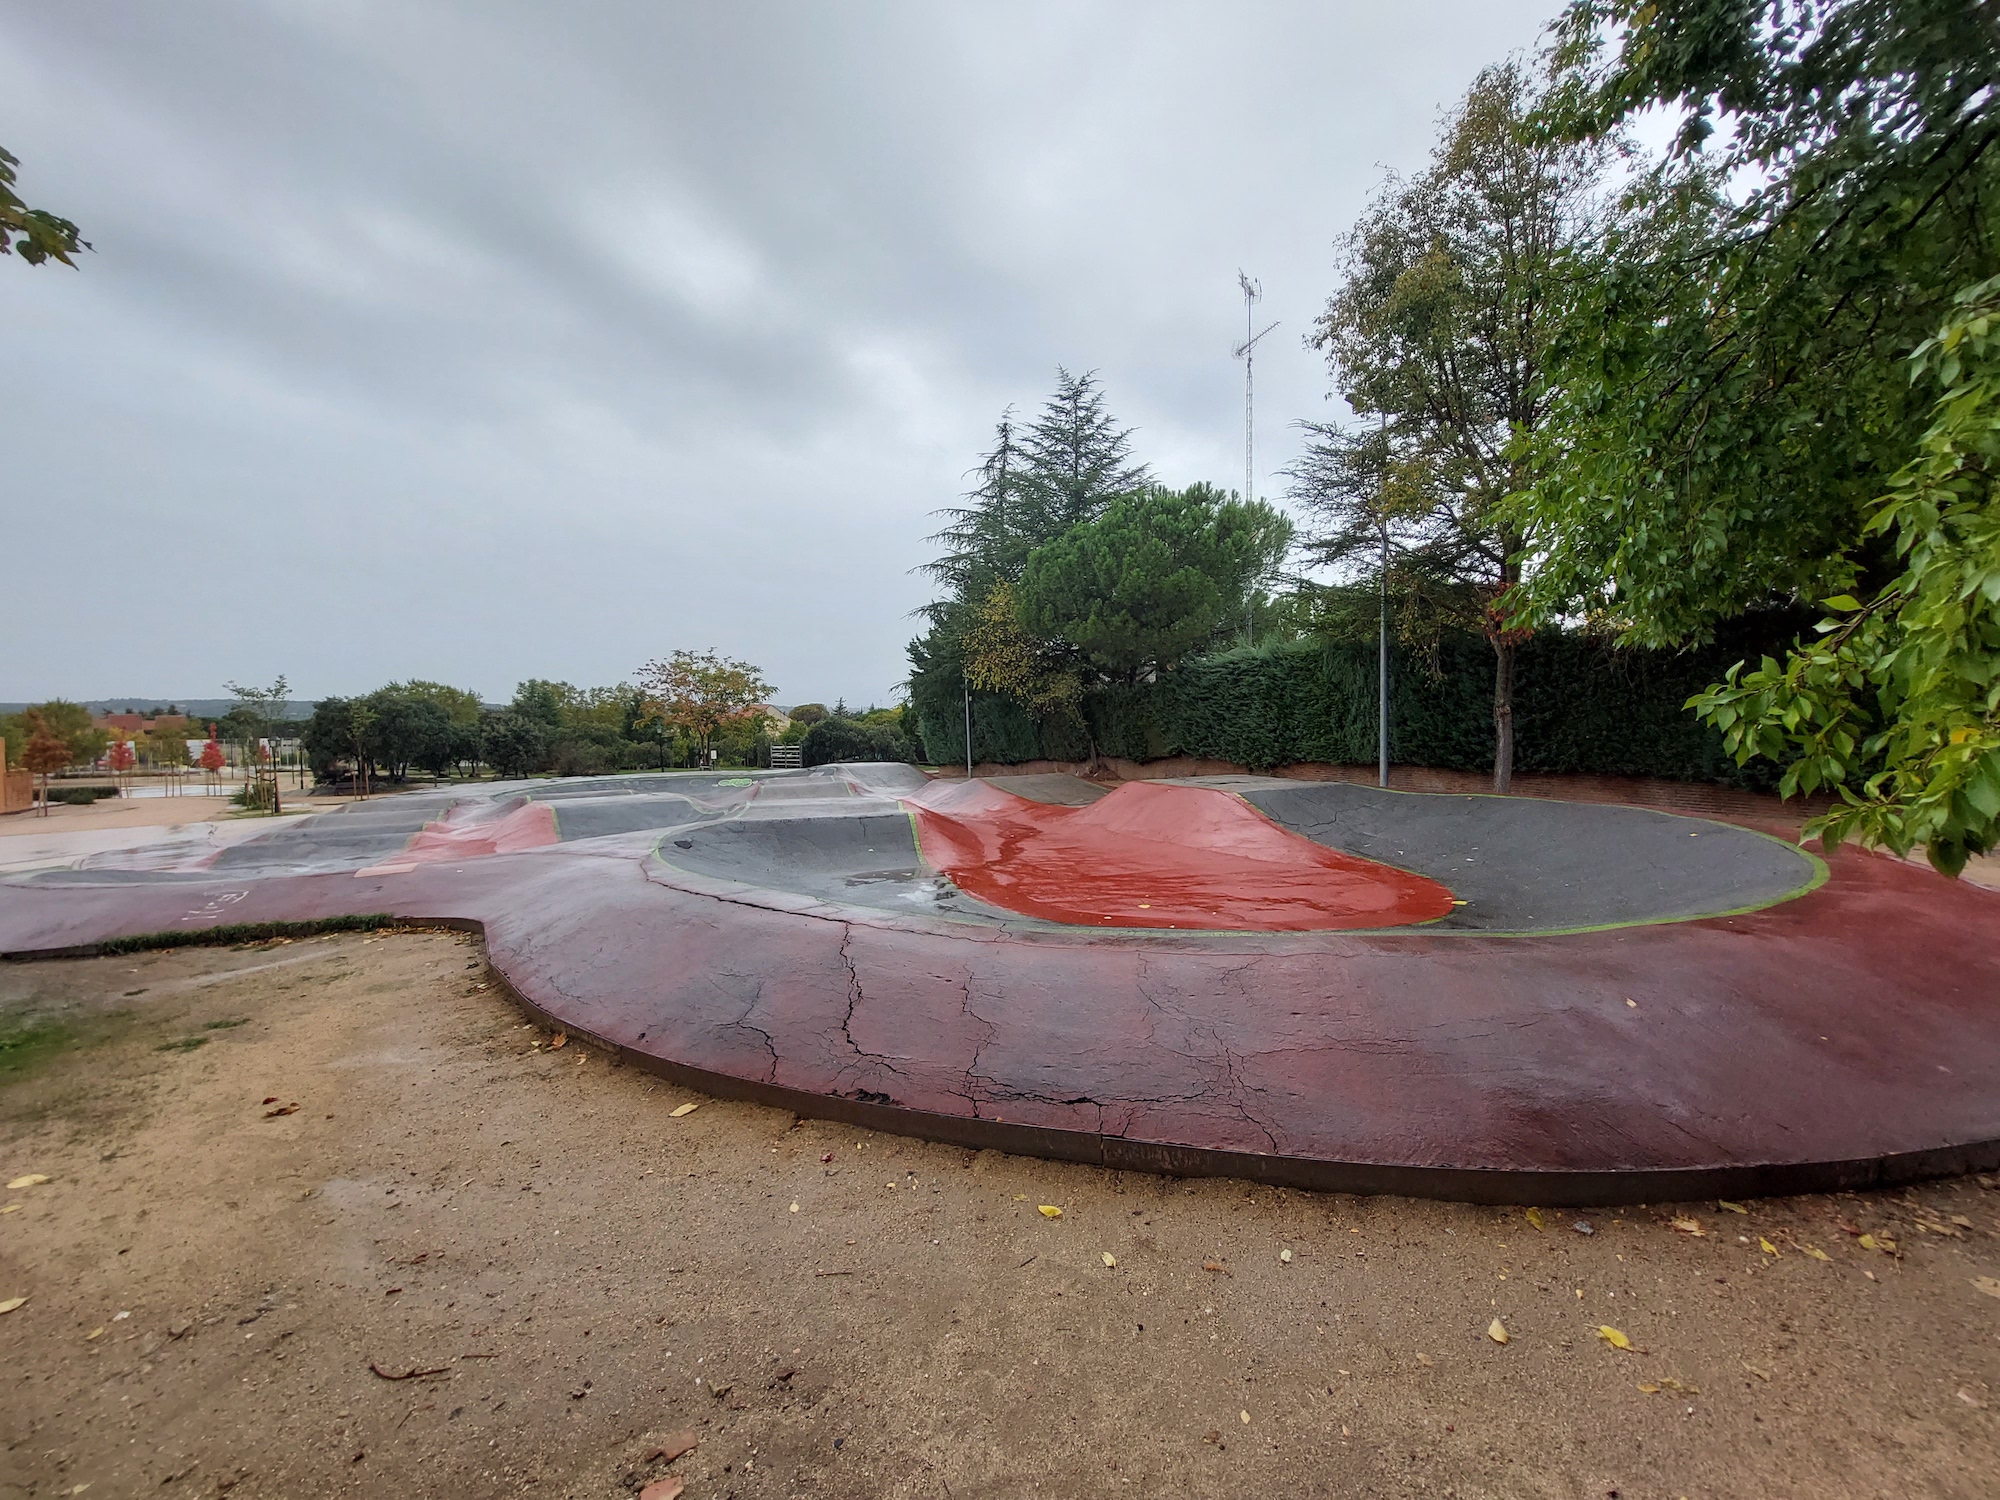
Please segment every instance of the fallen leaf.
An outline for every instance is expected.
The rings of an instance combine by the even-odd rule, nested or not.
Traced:
[[[1600,1325],[1593,1330],[1596,1336],[1612,1347],[1623,1351],[1634,1352],[1634,1347],[1627,1335],[1618,1329],[1605,1325]]]
[[[684,1481],[677,1477],[671,1476],[649,1483],[639,1492],[639,1500],[675,1500],[684,1493],[685,1486]]]
[[[1239,1413],[1240,1422],[1246,1425],[1250,1423],[1251,1419],[1247,1410],[1240,1410]]]
[[[1828,1262],[1832,1259],[1827,1253],[1815,1247],[1808,1245],[1799,1246],[1802,1253],[1822,1262]]]
[[[20,1176],[6,1183],[8,1190],[18,1190],[47,1183],[51,1180],[48,1175],[36,1173]]]
[[[1953,1214],[1950,1217],[1952,1223],[1963,1228],[1974,1228],[1972,1220],[1962,1215]]]
[[[1993,1277],[1980,1276],[1972,1279],[1971,1284],[1978,1290],[1987,1295],[2000,1298],[2000,1280]]]
[[[1293,1259],[1293,1253],[1289,1248],[1281,1249],[1279,1257],[1281,1263],[1290,1264]]]
[[[1765,1253],[1774,1256],[1780,1255],[1777,1247],[1772,1244],[1770,1240],[1760,1237],[1759,1242],[1760,1249]]]
[[[687,1102],[678,1106],[670,1112],[671,1117],[677,1118],[686,1116],[700,1107],[697,1102]]]
[[[85,1336],[85,1341],[93,1341],[102,1336],[105,1331],[104,1327],[100,1326]]]
[[[1658,1383],[1642,1383],[1637,1387],[1642,1393],[1655,1394],[1665,1391],[1672,1391],[1691,1396],[1700,1394],[1698,1388],[1685,1384],[1673,1377],[1663,1377]]]
[[[1742,1215],[1747,1215],[1748,1211],[1746,1207],[1738,1203],[1726,1200],[1718,1200],[1719,1209],[1733,1212]]]
[[[278,1102],[278,1096],[266,1096],[260,1101],[262,1105],[269,1105]]]
[[[26,1296],[17,1296],[0,1301],[0,1314],[8,1313],[19,1308],[28,1300]]]
[[[1044,1204],[1038,1206],[1038,1210],[1045,1218],[1054,1219],[1062,1217],[1063,1211],[1059,1206]]]
[[[1219,1261],[1210,1260],[1203,1263],[1203,1270],[1209,1272],[1217,1272],[1227,1274],[1233,1274],[1226,1265]]]
[[[268,1119],[295,1114],[301,1107],[299,1103],[295,1102],[264,1111],[263,1117]]]
[[[1529,1207],[1525,1212],[1526,1219],[1536,1229],[1541,1230],[1545,1228],[1543,1217],[1537,1208]]]
[[[566,1031],[562,1031],[555,1034],[548,1044],[551,1049],[558,1049],[566,1045],[568,1039]]]
[[[1510,1335],[1501,1320],[1496,1317],[1491,1322],[1486,1331],[1488,1337],[1495,1343],[1504,1345],[1509,1342]]]
[[[1698,1220],[1691,1217],[1681,1216],[1671,1220],[1671,1227],[1675,1230],[1696,1237],[1704,1237],[1707,1232],[1703,1228]]]
[[[1105,1267],[1110,1268],[1115,1268],[1117,1262],[1115,1257],[1109,1251],[1101,1252],[1101,1259]]]
[[[0,1208],[0,1214],[15,1212],[21,1209],[23,1205],[19,1203],[11,1203]]]
[[[698,1440],[692,1431],[682,1431],[670,1435],[663,1443],[646,1454],[642,1462],[650,1463],[657,1461],[671,1463],[698,1446]]]
[[[1878,1243],[1872,1234],[1864,1233],[1859,1236],[1858,1243],[1862,1248],[1871,1250],[1879,1248]]]

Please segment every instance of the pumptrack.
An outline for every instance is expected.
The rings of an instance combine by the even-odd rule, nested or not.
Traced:
[[[907,766],[866,765],[752,775],[675,774],[500,784],[362,802],[220,848],[153,846],[0,879],[0,953],[16,958],[78,952],[129,935],[373,913],[482,931],[491,963],[529,1009],[630,1059],[707,1091],[934,1139],[1144,1170],[1483,1201],[1591,1204],[1826,1190],[2000,1166],[2000,898],[1884,856],[1845,851],[1830,863],[1751,828],[1629,807],[1399,792],[1251,776],[1127,784],[1111,792],[1064,776],[933,783]]]

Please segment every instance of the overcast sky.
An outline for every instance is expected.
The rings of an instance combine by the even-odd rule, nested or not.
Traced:
[[[903,675],[933,509],[952,502],[1004,405],[1032,413],[1061,365],[1099,371],[1111,405],[1162,480],[1243,483],[1240,265],[1265,285],[1257,380],[1259,493],[1277,495],[1300,420],[1329,415],[1325,369],[1300,340],[1335,282],[1333,245],[1388,168],[1422,164],[1439,116],[1483,64],[1534,45],[1557,0],[1356,0],[1317,4],[505,3],[501,0],[131,0],[55,5],[0,0],[0,144],[19,156],[22,197],[77,221],[96,248],[77,271],[0,261],[0,442],[6,515],[0,698],[208,695],[285,672],[301,696],[365,691],[391,678],[436,678],[503,700],[524,676],[610,684],[673,647],[715,647],[764,666],[780,701],[890,702]]]

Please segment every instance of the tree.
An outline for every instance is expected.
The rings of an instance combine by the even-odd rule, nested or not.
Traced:
[[[1708,639],[1719,621],[1772,601],[1870,600],[1885,658],[1901,638],[1902,605],[1888,605],[1929,527],[1923,510],[1892,503],[1908,475],[1938,459],[1936,387],[1913,386],[1906,361],[1991,274],[2000,213],[2000,29],[1988,0],[1773,0],[1767,4],[1574,0],[1557,29],[1563,79],[1545,111],[1550,129],[1577,139],[1602,139],[1640,111],[1678,112],[1683,124],[1669,152],[1638,175],[1601,246],[1579,260],[1552,383],[1559,394],[1538,440],[1543,469],[1515,509],[1547,545],[1520,603],[1527,616],[1598,610],[1630,640],[1663,645]],[[1859,821],[1813,826],[1889,843],[1925,826],[1947,842],[1935,855],[1948,865],[1995,834],[1992,818],[1969,806],[1970,821],[1935,821],[1928,775],[1871,782],[1883,765],[1792,737],[1758,732],[1742,742],[1799,770],[1791,785],[1835,785],[1875,807]],[[1835,610],[1828,632],[1862,676],[1862,708],[1881,729],[1937,734],[1923,694],[1893,691],[1856,657],[1877,628],[1843,631],[1853,612]],[[1808,694],[1783,709],[1852,734],[1857,724],[1814,684],[1822,642],[1803,641],[1780,671]],[[1981,599],[1973,597],[1961,639],[1978,674]],[[1943,360],[1918,366],[1953,390],[1958,374]],[[1708,706],[1760,715],[1750,701],[1717,694]],[[1902,740],[1905,768],[1936,762]]]
[[[1106,411],[1095,371],[1077,376],[1058,366],[1057,389],[1021,438],[1022,471],[1018,483],[1019,521],[1002,516],[1003,530],[1026,539],[1030,548],[1055,539],[1074,526],[1092,520],[1117,496],[1137,490],[1151,478],[1147,466],[1130,460],[1130,429],[1119,429]],[[1006,481],[994,492],[1002,503],[1010,499],[1016,486]]]
[[[745,661],[723,658],[712,648],[702,653],[679,649],[666,658],[648,663],[639,673],[652,711],[666,724],[686,734],[695,743],[705,766],[711,742],[719,731],[749,723],[772,691],[759,669]]]
[[[24,767],[39,777],[41,793],[40,810],[44,817],[48,812],[50,775],[71,765],[72,752],[68,742],[52,730],[42,712],[31,709],[24,716],[28,735],[22,757]]]
[[[28,208],[14,190],[18,158],[0,148],[0,254],[13,253],[32,266],[52,259],[74,267],[76,253],[92,247],[80,238],[80,231],[74,223],[44,210]]]
[[[1842,803],[1807,826],[1834,846],[1850,835],[1906,853],[1921,843],[1935,868],[1955,877],[1969,856],[2000,844],[2000,276],[1967,290],[1939,335],[1920,346],[1911,360],[1921,384],[1943,386],[1917,454],[1870,509],[1869,532],[1891,540],[1903,568],[1864,602],[1849,594],[1830,598],[1818,641],[1797,645],[1784,665],[1767,657],[1753,673],[1732,667],[1725,682],[1690,700],[1744,763],[1757,754],[1788,763],[1781,791],[1837,787]]]
[[[519,684],[510,707],[513,713],[538,722],[551,736],[565,727],[569,711],[579,697],[578,690],[569,683],[537,679],[530,679]]]
[[[828,717],[828,711],[823,704],[815,703],[800,704],[792,709],[788,715],[794,724],[809,726]]]
[[[541,768],[548,751],[548,732],[541,720],[509,710],[490,714],[483,721],[481,737],[485,759],[502,778],[512,778],[529,774]]]
[[[210,736],[206,741],[197,761],[207,777],[210,781],[219,776],[226,764],[226,755],[211,726]]]
[[[1375,419],[1375,433],[1310,423],[1311,449],[1292,472],[1294,491],[1321,522],[1305,548],[1314,561],[1368,567],[1385,523],[1402,535],[1402,582],[1422,610],[1485,635],[1494,650],[1495,791],[1510,790],[1513,756],[1512,665],[1520,634],[1502,619],[1497,603],[1517,582],[1534,533],[1528,522],[1502,505],[1534,478],[1524,441],[1541,425],[1549,398],[1545,361],[1557,325],[1565,250],[1590,231],[1607,151],[1599,142],[1551,140],[1531,126],[1535,87],[1525,68],[1512,63],[1483,70],[1449,118],[1427,169],[1412,181],[1392,178],[1345,241],[1345,278],[1306,342],[1326,355],[1340,392],[1359,416]]]
[[[1156,485],[1111,500],[1094,519],[1077,524],[1030,555],[1016,592],[1016,617],[1028,636],[1065,643],[1105,676],[1126,682],[1171,670],[1186,654],[1211,646],[1242,616],[1259,580],[1273,572],[1290,548],[1293,528],[1284,516],[1263,502],[1244,502],[1202,482],[1179,491]]]
[[[0,734],[16,749],[23,748],[33,733],[31,716],[39,715],[47,730],[68,746],[69,758],[65,765],[92,765],[105,753],[111,741],[110,733],[97,725],[89,710],[79,704],[61,699],[54,699],[31,707],[19,715],[0,721]]]
[[[121,779],[132,770],[136,762],[136,756],[132,744],[125,740],[118,740],[111,745],[108,757],[108,766],[116,779]]]

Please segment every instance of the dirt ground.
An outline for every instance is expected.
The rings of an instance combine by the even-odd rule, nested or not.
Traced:
[[[47,1176],[0,1196],[0,1301],[27,1298],[0,1321],[0,1496],[618,1496],[676,1476],[691,1500],[804,1496],[1990,1497],[2000,1489],[2000,1280],[2000,1193],[1968,1179],[1888,1194],[1563,1213],[1330,1196],[1100,1171],[901,1140],[692,1094],[525,1025],[467,937],[407,933],[0,968],[0,1180]]]

